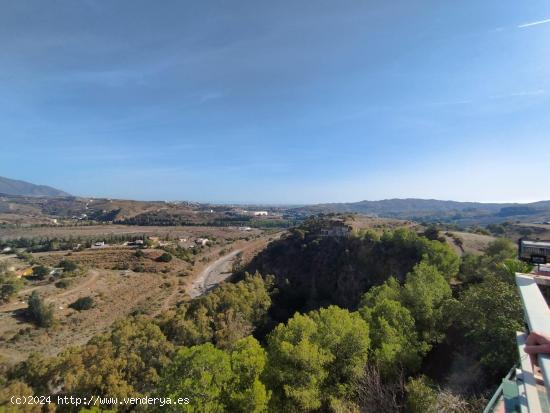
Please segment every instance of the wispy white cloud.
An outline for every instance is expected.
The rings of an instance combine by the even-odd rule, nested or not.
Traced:
[[[547,93],[545,89],[539,89],[535,90],[521,91],[510,93],[490,96],[490,99],[501,99],[517,97],[524,97],[537,96],[544,95]]]
[[[474,103],[474,101],[470,99],[465,99],[461,100],[456,100],[442,101],[438,101],[430,103],[427,103],[426,106],[444,106],[461,105],[465,105],[469,104]]]
[[[537,89],[533,90],[528,90],[492,95],[484,98],[480,97],[476,99],[469,99],[442,101],[438,101],[425,104],[425,106],[441,106],[464,105],[473,104],[488,100],[496,100],[514,98],[526,97],[526,98],[546,95],[549,92],[545,89]]]
[[[201,104],[213,100],[221,99],[223,96],[224,95],[220,92],[207,92],[200,95],[199,100]]]
[[[529,27],[543,24],[550,23],[550,19],[546,19],[540,21],[530,22],[517,26],[519,28],[525,28]]]
[[[76,71],[68,73],[59,74],[51,77],[55,79],[72,82],[83,82],[99,84],[111,87],[125,86],[130,83],[144,83],[143,81],[144,75],[138,71],[126,70],[99,70],[97,71]]]

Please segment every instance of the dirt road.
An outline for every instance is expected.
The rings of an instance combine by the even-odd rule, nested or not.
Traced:
[[[188,294],[193,298],[203,294],[216,285],[227,278],[231,275],[231,263],[238,253],[242,252],[242,250],[235,250],[228,254],[221,257],[217,260],[207,266],[194,281]]]
[[[91,288],[99,276],[99,272],[95,270],[89,270],[88,274],[83,281],[74,286],[74,287],[67,290],[63,290],[59,294],[55,293],[46,297],[45,300],[46,303],[53,302],[62,298],[73,295],[77,295],[82,292]],[[51,290],[52,286],[48,285],[49,286],[36,286],[21,290],[18,294],[19,300],[0,306],[0,313],[13,312],[27,307],[27,301],[20,299],[36,289],[43,288],[41,289]]]
[[[248,262],[252,257],[266,246],[270,242],[281,237],[284,231],[280,231],[262,239],[257,239],[251,242],[239,245],[237,249],[219,258],[215,261],[204,268],[194,280],[188,289],[188,293],[191,298],[195,298],[205,293],[221,282],[225,280],[231,276],[231,265],[237,254],[242,253],[244,262]]]
[[[0,261],[7,260],[9,259],[16,258],[16,255],[14,254],[7,255],[3,254],[1,255],[0,256]]]

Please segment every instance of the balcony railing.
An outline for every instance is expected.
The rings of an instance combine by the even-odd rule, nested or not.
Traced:
[[[545,300],[535,279],[531,275],[517,273],[516,276],[516,282],[519,289],[525,313],[525,319],[530,331],[536,331],[550,335],[550,310]],[[546,354],[539,354],[538,359],[540,368],[544,377],[545,386],[548,394],[550,394],[550,355]]]
[[[518,332],[516,337],[520,362],[518,366],[513,368],[504,379],[485,409],[484,413],[500,412],[505,413],[519,412],[524,413],[550,413],[550,354],[538,354],[538,364],[543,377],[541,381],[537,374],[528,354],[524,352],[525,342],[529,333]],[[516,273],[516,280],[523,306],[526,324],[529,332],[536,331],[545,334],[550,334],[550,310],[538,285],[540,279],[529,274]]]

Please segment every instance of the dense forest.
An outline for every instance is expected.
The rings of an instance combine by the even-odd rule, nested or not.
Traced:
[[[516,362],[515,331],[522,329],[522,310],[513,280],[514,271],[528,269],[515,259],[514,245],[499,238],[480,256],[457,257],[447,244],[407,229],[376,233],[367,231],[342,237],[322,236],[317,230],[319,223],[312,219],[265,249],[233,283],[224,283],[207,294],[168,310],[154,319],[138,314],[115,323],[110,333],[97,336],[84,346],[71,348],[53,358],[34,353],[28,360],[4,371],[0,401],[13,394],[131,397],[152,396],[190,399],[189,405],[156,407],[163,411],[231,412],[478,412],[500,379]],[[106,404],[100,409],[120,411],[137,409]],[[59,411],[71,411],[70,406],[58,406]]]

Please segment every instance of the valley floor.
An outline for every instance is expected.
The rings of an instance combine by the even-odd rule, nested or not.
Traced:
[[[46,265],[53,266],[63,258],[71,259],[82,265],[84,274],[74,278],[68,288],[57,288],[53,282],[43,281],[31,281],[8,303],[0,305],[0,359],[10,364],[23,360],[33,351],[54,356],[69,347],[83,345],[93,336],[108,331],[113,322],[136,312],[156,316],[181,302],[204,293],[231,275],[232,264],[238,254],[243,261],[249,260],[279,234],[260,234],[259,230],[257,236],[223,242],[204,249],[196,256],[193,265],[175,257],[167,264],[158,263],[154,258],[162,252],[155,249],[143,249],[146,255],[142,259],[146,264],[145,271],[116,270],[112,267],[122,260],[134,259],[135,249],[121,246],[75,252],[60,251],[33,254],[34,258]],[[54,326],[47,329],[37,328],[25,319],[28,298],[33,291],[38,291],[46,303],[54,305],[56,322]],[[88,296],[94,298],[94,305],[91,309],[78,312],[68,306],[79,298]],[[200,229],[202,234],[206,232],[219,236],[228,230],[224,228]],[[25,265],[13,256],[0,255],[2,259],[19,266]],[[166,233],[170,232],[170,228],[163,228]],[[87,232],[99,230],[87,228]],[[171,228],[173,234],[177,229]]]

